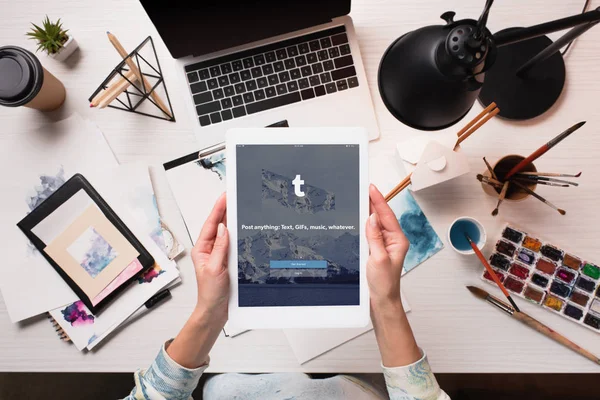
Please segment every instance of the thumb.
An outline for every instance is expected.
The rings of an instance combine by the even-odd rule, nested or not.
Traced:
[[[229,238],[227,229],[223,223],[219,223],[217,230],[217,235],[208,261],[206,267],[216,274],[221,273],[226,267],[225,265],[227,258],[229,243]]]
[[[389,257],[387,252],[385,248],[385,245],[378,216],[376,213],[372,213],[368,219],[366,230],[366,235],[371,255],[376,263],[383,262]]]

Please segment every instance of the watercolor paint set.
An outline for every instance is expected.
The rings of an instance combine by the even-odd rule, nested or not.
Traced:
[[[489,262],[506,288],[510,292],[556,313],[568,319],[600,333],[600,268],[597,264],[576,255],[513,226],[507,225],[504,229],[500,238],[495,245],[494,252],[490,257]],[[481,279],[491,284],[496,285],[485,269]]]

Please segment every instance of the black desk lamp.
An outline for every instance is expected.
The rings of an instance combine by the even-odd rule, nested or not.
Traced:
[[[526,28],[509,28],[492,35],[486,27],[488,16],[493,0],[487,0],[483,12],[478,21],[470,19],[454,21],[454,12],[446,12],[440,17],[446,21],[446,25],[427,26],[408,33],[396,40],[385,52],[380,65],[378,80],[379,88],[384,104],[397,119],[409,126],[423,130],[437,130],[452,126],[466,115],[477,98],[484,107],[494,101],[500,109],[500,116],[511,119],[529,119],[541,114],[550,108],[559,97],[564,85],[565,69],[560,49],[600,21],[600,8],[581,14]],[[574,28],[555,42],[543,35],[568,28]]]

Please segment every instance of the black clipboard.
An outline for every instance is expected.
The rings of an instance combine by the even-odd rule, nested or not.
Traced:
[[[61,277],[78,296],[92,314],[96,314],[142,274],[154,265],[155,261],[151,255],[100,195],[92,186],[82,174],[75,174],[58,189],[23,219],[17,225]],[[84,190],[105,216],[139,253],[138,260],[142,266],[142,270],[123,283],[96,305],[92,305],[92,301],[77,284],[44,250],[47,245],[33,233],[32,229],[52,213],[80,190]]]

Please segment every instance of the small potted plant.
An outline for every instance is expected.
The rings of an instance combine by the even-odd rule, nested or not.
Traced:
[[[63,29],[61,20],[59,19],[55,22],[51,22],[47,15],[42,24],[42,27],[32,23],[33,27],[31,31],[26,34],[31,39],[37,41],[38,45],[37,51],[41,50],[46,52],[50,57],[60,61],[66,60],[78,47],[77,43],[71,34],[67,34],[68,30]]]

